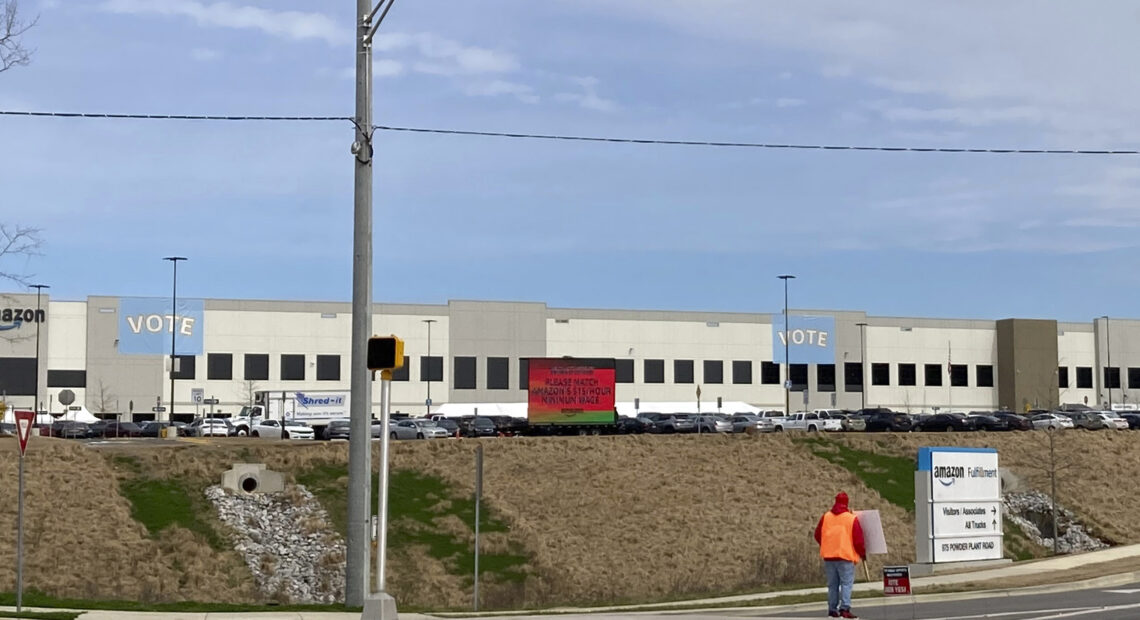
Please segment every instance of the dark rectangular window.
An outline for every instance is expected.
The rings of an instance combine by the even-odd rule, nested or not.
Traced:
[[[994,387],[993,372],[993,365],[978,365],[976,368],[976,383],[977,387]]]
[[[36,391],[36,358],[10,357],[2,357],[0,361],[0,391],[12,395],[34,395]]]
[[[645,359],[643,367],[643,373],[644,383],[658,383],[656,384],[664,383],[664,360],[658,359]]]
[[[912,363],[900,363],[898,366],[898,380],[900,386],[916,386],[916,365]]]
[[[674,360],[674,383],[680,384],[683,383],[690,384],[694,382],[694,364],[692,360]]]
[[[243,378],[247,381],[264,381],[269,379],[269,358],[268,354],[244,354],[244,371]]]
[[[950,385],[954,387],[968,387],[968,365],[962,364],[950,364]]]
[[[864,388],[863,365],[861,362],[844,362],[844,370],[845,392],[862,392]]]
[[[634,359],[615,359],[615,383],[634,383]]]
[[[443,381],[443,359],[439,356],[421,356],[420,361],[420,381]]]
[[[924,385],[932,387],[943,386],[943,368],[941,364],[924,364]]]
[[[1115,389],[1120,388],[1120,367],[1104,367],[1104,383],[1108,389]]]
[[[280,357],[280,380],[285,381],[301,381],[305,380],[305,354],[282,354]]]
[[[174,379],[187,380],[193,380],[196,376],[196,360],[195,356],[189,355],[177,355],[175,358],[175,367],[176,371],[172,374]]]
[[[410,381],[410,357],[405,355],[403,358],[403,363],[401,367],[393,370],[392,373],[392,381],[406,382]]]
[[[817,367],[817,390],[821,392],[832,392],[836,391],[836,368],[834,364],[819,364]]]
[[[487,372],[486,381],[487,389],[509,389],[509,358],[503,357],[487,357]]]
[[[317,355],[316,365],[317,381],[339,381],[341,373],[341,361],[339,355]]]
[[[1058,388],[1069,388],[1069,367],[1058,367]]]
[[[519,358],[519,376],[518,389],[523,390],[529,390],[529,358]]]
[[[1127,371],[1128,381],[1128,389],[1135,389],[1140,388],[1140,368],[1129,367]]]
[[[49,370],[47,372],[47,387],[72,388],[86,388],[86,371],[82,370]]]
[[[1091,367],[1076,367],[1076,387],[1079,389],[1091,389],[1093,386],[1093,375]]]
[[[209,353],[207,356],[207,380],[232,380],[233,376],[233,355],[229,353]]]
[[[872,381],[872,385],[877,386],[886,386],[890,385],[890,363],[871,363]]]
[[[776,385],[780,384],[780,366],[775,363],[767,361],[762,361],[761,366],[761,384]]]
[[[789,377],[792,383],[791,391],[805,391],[808,387],[808,364],[790,364],[789,369]]]
[[[477,365],[475,357],[454,357],[454,389],[476,389],[477,379]]]
[[[723,361],[719,360],[705,360],[703,363],[703,379],[705,384],[723,384]]]
[[[735,360],[732,364],[733,384],[753,384],[752,367],[752,361],[748,360]]]

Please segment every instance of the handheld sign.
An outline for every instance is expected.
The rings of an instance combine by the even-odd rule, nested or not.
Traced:
[[[36,413],[32,411],[14,411],[17,430],[19,451],[20,457],[24,456]]]
[[[909,576],[909,566],[885,566],[883,569],[883,578],[884,596],[911,594]]]
[[[855,511],[864,536],[865,548],[867,555],[888,553],[887,545],[884,532],[882,528],[881,518],[878,510],[862,510],[860,511]]]

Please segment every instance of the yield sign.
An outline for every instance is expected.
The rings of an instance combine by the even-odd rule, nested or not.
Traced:
[[[15,415],[20,455],[22,458],[26,450],[27,443],[31,433],[31,430],[35,416],[35,412],[31,411],[14,411]]]

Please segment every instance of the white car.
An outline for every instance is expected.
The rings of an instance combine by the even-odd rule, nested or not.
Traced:
[[[1074,424],[1071,418],[1063,415],[1050,413],[1044,413],[1033,416],[1030,420],[1035,430],[1041,429],[1050,430],[1070,429],[1074,428]]]
[[[311,440],[315,438],[315,433],[313,429],[304,423],[293,420],[287,420],[283,423],[276,420],[262,420],[250,427],[250,435],[253,437],[271,439],[302,439]]]
[[[232,428],[226,420],[218,418],[204,418],[193,421],[188,428],[191,436],[204,437],[212,436],[217,437],[226,437],[232,435]]]
[[[1123,418],[1118,414],[1114,412],[1105,411],[1098,414],[1100,418],[1104,421],[1106,428],[1118,430],[1128,430],[1129,428],[1128,421]]]
[[[450,435],[447,430],[437,425],[434,421],[426,419],[403,419],[390,423],[389,433],[390,439],[421,439],[448,438]]]

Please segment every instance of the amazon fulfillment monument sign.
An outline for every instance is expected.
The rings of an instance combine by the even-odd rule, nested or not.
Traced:
[[[916,561],[920,564],[937,564],[962,561],[999,560],[1003,558],[1002,499],[997,450],[985,448],[922,447],[918,454],[918,468],[915,474],[916,508]]]

